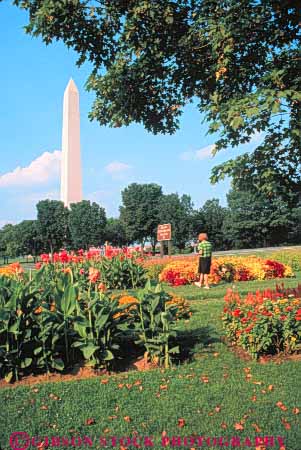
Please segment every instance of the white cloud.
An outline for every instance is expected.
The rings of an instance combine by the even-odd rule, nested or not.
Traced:
[[[203,160],[209,158],[213,156],[213,152],[215,148],[215,144],[212,144],[195,151],[192,151],[184,152],[180,155],[180,159],[188,161],[189,160]]]
[[[26,167],[18,167],[10,172],[0,175],[0,187],[23,186],[21,187],[46,184],[54,179],[58,178],[60,171],[61,151],[56,150],[51,153],[49,152],[45,152],[34,160]]]
[[[128,164],[116,161],[113,161],[106,166],[105,169],[109,174],[118,174],[123,173],[128,170],[132,168],[132,166],[128,165]]]

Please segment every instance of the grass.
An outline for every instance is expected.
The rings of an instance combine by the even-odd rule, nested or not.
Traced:
[[[30,387],[20,386],[13,389],[5,388],[0,390],[0,401],[3,406],[0,411],[0,449],[9,449],[9,435],[15,431],[25,431],[31,436],[81,436],[89,436],[93,441],[92,449],[104,448],[99,443],[99,437],[107,437],[108,448],[113,448],[109,436],[134,437],[136,432],[141,436],[153,436],[154,450],[164,448],[161,444],[162,433],[166,432],[168,436],[187,436],[226,437],[239,436],[243,444],[248,436],[253,444],[256,436],[282,436],[286,450],[301,450],[301,416],[294,407],[301,409],[301,363],[297,361],[270,362],[264,365],[251,361],[246,362],[240,359],[221,342],[222,329],[220,319],[224,294],[228,285],[222,285],[206,291],[193,286],[186,286],[173,289],[178,295],[183,295],[191,301],[193,314],[189,322],[181,321],[181,333],[184,343],[190,342],[194,358],[169,370],[156,370],[143,373],[132,372],[79,381],[48,383]],[[275,286],[274,281],[236,283],[240,293]],[[209,449],[228,448],[213,444],[211,439],[211,443],[198,447],[197,443],[177,448],[204,448]],[[285,280],[285,286],[294,286],[301,281],[301,273],[295,280]],[[115,449],[136,448],[122,441]],[[250,445],[237,448],[256,448]],[[283,402],[282,410],[276,403]],[[142,444],[142,449],[151,447]],[[249,371],[251,378],[245,378]],[[108,382],[101,383],[101,378]],[[275,442],[274,448],[279,449]]]

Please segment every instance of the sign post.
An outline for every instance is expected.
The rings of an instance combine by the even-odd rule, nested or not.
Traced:
[[[157,241],[161,243],[160,252],[161,257],[165,256],[164,255],[164,241],[168,241],[168,255],[171,256],[171,224],[160,224],[159,226],[158,224],[157,235]]]

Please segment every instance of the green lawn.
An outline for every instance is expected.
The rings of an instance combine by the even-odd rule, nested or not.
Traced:
[[[175,448],[203,448],[207,449],[236,448],[255,449],[255,445],[242,445],[248,436],[253,443],[256,436],[280,436],[285,440],[285,450],[301,450],[301,414],[295,414],[301,407],[301,362],[289,361],[278,363],[272,362],[262,365],[255,362],[241,360],[221,342],[222,328],[220,318],[225,290],[230,285],[224,285],[205,291],[193,286],[174,288],[175,293],[184,296],[191,301],[193,314],[189,322],[181,322],[181,334],[185,347],[189,343],[192,349],[190,357],[186,363],[169,370],[156,370],[143,373],[139,372],[125,373],[108,377],[108,384],[102,384],[98,378],[88,380],[51,383],[30,387],[5,388],[0,391],[1,408],[0,413],[0,449],[9,449],[9,435],[15,431],[25,431],[31,436],[90,436],[93,440],[92,447],[82,444],[83,448],[103,448],[99,442],[99,437],[108,437],[108,448],[113,448],[109,440],[110,436],[141,436],[153,436],[154,449],[161,449],[161,432],[166,432],[167,436],[186,436],[225,437],[240,436],[242,447],[220,446],[211,442],[200,447],[197,443]],[[275,281],[238,283],[236,287],[242,293],[275,286]],[[285,285],[294,286],[301,282],[301,274],[292,280],[285,280]],[[136,448],[129,445],[118,445],[114,448]],[[276,405],[277,401],[283,403],[282,409]],[[280,449],[277,442],[272,448]],[[142,449],[151,447],[142,444]],[[246,378],[248,371],[251,376]]]

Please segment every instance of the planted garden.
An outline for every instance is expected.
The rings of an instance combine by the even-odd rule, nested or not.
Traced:
[[[130,353],[135,356],[143,355],[157,365],[169,367],[172,356],[180,352],[177,342],[176,321],[189,312],[184,300],[169,295],[158,285],[152,286],[149,281],[144,289],[138,290],[135,296],[107,293],[102,283],[99,283],[99,273],[97,269],[89,270],[85,281],[81,280],[82,273],[75,277],[70,267],[61,270],[45,264],[33,277],[19,271],[15,276],[0,276],[0,375],[8,381],[15,380],[26,374],[66,370],[79,362],[97,368],[115,369],[117,363],[128,358]]]
[[[8,382],[18,380],[26,375],[59,372],[65,373],[77,364],[108,370],[126,369],[130,362],[142,358],[153,365],[167,368],[183,358],[183,334],[178,332],[182,325],[182,319],[189,320],[192,314],[188,301],[182,296],[170,291],[168,286],[177,287],[191,283],[197,279],[197,257],[169,258],[157,261],[141,255],[137,252],[113,251],[101,257],[93,252],[63,253],[42,256],[34,271],[25,271],[17,262],[0,270],[0,376]],[[278,287],[276,291],[258,292],[242,299],[236,291],[229,290],[225,298],[226,304],[222,317],[228,341],[242,347],[255,358],[263,354],[288,353],[299,352],[301,344],[301,311],[300,288],[288,292]],[[233,283],[294,277],[293,269],[287,264],[275,260],[252,256],[248,257],[226,257],[214,259],[210,276],[211,282],[218,286],[229,282]]]

